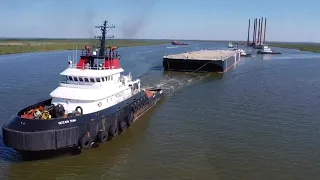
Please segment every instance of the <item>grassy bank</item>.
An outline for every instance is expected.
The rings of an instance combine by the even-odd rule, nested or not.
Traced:
[[[0,54],[11,54],[31,52],[42,52],[49,51],[70,50],[75,49],[76,45],[78,49],[83,49],[87,45],[94,46],[92,45],[97,45],[98,41],[97,40],[83,39],[0,39]],[[134,46],[141,46],[156,45],[169,43],[169,41],[159,40],[117,40],[113,39],[108,41],[108,44],[111,46],[125,47]]]
[[[320,53],[320,44],[316,43],[269,43],[268,42],[269,46],[276,47],[292,49],[297,49],[303,51],[307,51],[311,52]]]

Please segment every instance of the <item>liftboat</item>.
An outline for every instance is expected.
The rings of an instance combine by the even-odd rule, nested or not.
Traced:
[[[97,26],[102,32],[99,50],[91,52],[91,48],[87,46],[82,52],[80,60],[76,63],[69,61],[69,67],[59,74],[64,79],[60,81],[60,85],[50,93],[51,98],[27,107],[21,110],[15,115],[2,127],[4,144],[23,154],[37,153],[41,152],[54,151],[71,148],[82,149],[90,148],[94,144],[104,142],[123,132],[135,122],[137,118],[156,104],[164,96],[161,89],[141,89],[139,78],[135,80],[129,75],[119,75],[124,71],[120,66],[120,57],[117,51],[117,47],[106,47],[107,20],[102,26]],[[114,28],[113,24],[107,28]]]
[[[273,52],[267,45],[263,45],[260,51],[259,49],[257,52],[257,54],[283,54],[280,52]]]

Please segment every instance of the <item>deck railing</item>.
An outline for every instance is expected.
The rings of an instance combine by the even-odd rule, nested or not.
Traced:
[[[69,68],[79,69],[83,69],[84,71],[84,69],[95,70],[110,70],[115,69],[115,66],[111,66],[105,67],[101,64],[100,66],[92,66],[94,67],[88,66],[79,66],[76,64],[69,64]]]

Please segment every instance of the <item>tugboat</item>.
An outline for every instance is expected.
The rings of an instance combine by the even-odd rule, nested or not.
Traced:
[[[273,52],[267,45],[263,45],[260,51],[259,49],[257,52],[257,54],[283,54],[280,52]]]
[[[240,56],[245,57],[251,57],[252,55],[251,54],[247,54],[245,51],[245,50],[238,48],[238,45],[236,45],[236,47],[232,50],[240,52]]]
[[[174,45],[189,45],[186,43],[176,41],[172,41],[171,44]]]
[[[51,97],[46,100],[31,105],[19,111],[2,127],[4,144],[19,152],[23,155],[32,153],[51,152],[73,148],[82,150],[89,148],[95,144],[104,142],[124,132],[128,128],[144,113],[156,104],[163,97],[163,93],[161,89],[142,89],[140,85],[140,79],[133,79],[130,74],[126,75],[120,75],[124,71],[120,66],[120,56],[117,51],[118,47],[107,47],[106,42],[106,35],[107,29],[116,27],[113,25],[107,25],[108,21],[104,21],[103,26],[95,26],[102,31],[102,36],[99,36],[100,46],[96,51],[91,51],[91,47],[86,46],[81,55],[80,60],[76,63],[69,61],[69,67],[60,73],[62,79],[58,87],[50,93]]]
[[[238,49],[236,50],[240,52],[240,56],[245,57],[251,57],[252,55],[251,54],[247,54],[243,49]]]

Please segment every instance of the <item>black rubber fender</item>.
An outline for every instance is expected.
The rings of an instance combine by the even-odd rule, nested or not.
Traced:
[[[138,109],[138,104],[135,102],[133,106],[134,106],[134,111],[136,112]]]
[[[99,131],[98,136],[97,134],[97,139],[100,143],[104,142],[108,140],[108,133],[105,131]]]
[[[86,135],[82,137],[79,141],[79,147],[82,149],[86,149],[90,148],[92,143],[92,139]]]
[[[81,106],[77,106],[75,109],[75,111],[79,112],[81,115],[83,114],[83,110]],[[80,111],[77,110],[80,109]]]
[[[109,136],[114,137],[117,135],[117,130],[115,126],[111,126],[109,129],[109,134],[108,132]]]
[[[130,127],[133,121],[133,117],[134,119],[133,115],[134,116],[132,112],[126,119],[127,126]]]
[[[62,104],[57,104],[57,105],[53,107],[54,113],[57,118],[61,117],[65,114],[65,110]]]
[[[124,121],[120,121],[118,127],[120,132],[124,132],[127,128],[127,123]]]

